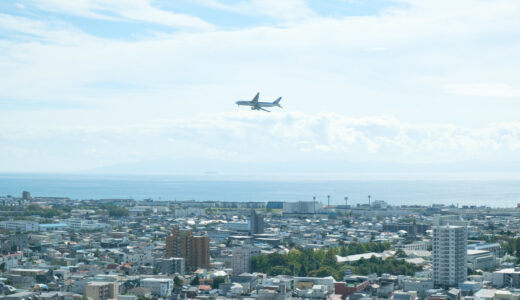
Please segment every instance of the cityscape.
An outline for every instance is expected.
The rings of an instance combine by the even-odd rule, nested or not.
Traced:
[[[393,206],[381,200],[370,200],[365,204],[349,205],[346,197],[344,205],[332,205],[316,201],[278,202],[163,201],[122,199],[74,200],[61,197],[33,197],[28,190],[19,197],[9,196],[0,197],[2,206],[0,266],[4,299],[90,299],[94,300],[123,299],[127,300],[158,299],[403,299],[467,300],[472,299],[515,299],[520,296],[520,270],[516,267],[520,240],[518,236],[520,209],[482,206],[413,205]]]
[[[520,0],[0,0],[0,300],[504,300],[520,300]]]

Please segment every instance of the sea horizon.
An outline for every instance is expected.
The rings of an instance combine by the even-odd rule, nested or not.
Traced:
[[[289,174],[285,173],[267,174],[223,174],[219,173],[197,174],[145,174],[141,175],[133,174],[29,173],[0,173],[0,196],[20,196],[23,190],[30,191],[33,197],[66,197],[76,200],[91,200],[113,198],[129,198],[137,200],[150,199],[157,201],[182,201],[186,200],[205,201],[235,201],[239,202],[256,201],[260,202],[279,201],[310,201],[314,195],[320,203],[327,204],[326,196],[331,194],[331,204],[345,204],[344,198],[348,197],[348,204],[368,203],[368,194],[373,200],[382,200],[392,205],[431,205],[435,204],[454,205],[469,205],[497,207],[516,207],[520,199],[520,173],[511,172],[489,173],[474,173],[337,173]]]

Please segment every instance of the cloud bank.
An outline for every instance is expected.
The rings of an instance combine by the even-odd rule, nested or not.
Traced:
[[[437,163],[472,160],[485,161],[512,161],[517,159],[520,148],[520,123],[500,123],[480,128],[466,128],[458,126],[439,124],[417,124],[402,122],[394,118],[375,117],[351,118],[332,113],[307,114],[294,112],[288,113],[258,114],[251,112],[200,115],[196,119],[160,120],[123,127],[86,127],[4,132],[0,133],[0,162],[5,171],[20,171],[29,163],[38,171],[43,171],[53,165],[61,171],[77,171],[121,163],[129,163],[157,159],[200,159],[239,162],[314,161],[380,162],[419,163]]]

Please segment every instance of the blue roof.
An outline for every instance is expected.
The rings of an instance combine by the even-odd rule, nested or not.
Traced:
[[[39,224],[40,227],[68,227],[68,224],[64,223],[53,223],[49,224]]]

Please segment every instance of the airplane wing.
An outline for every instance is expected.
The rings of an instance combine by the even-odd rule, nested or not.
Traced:
[[[253,98],[251,102],[254,104],[257,104],[259,99],[259,91],[254,98]]]

